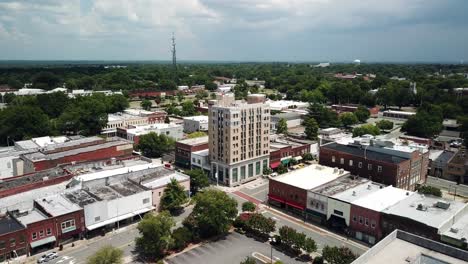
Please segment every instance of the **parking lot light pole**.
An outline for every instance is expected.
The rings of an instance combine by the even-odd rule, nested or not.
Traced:
[[[270,259],[272,264],[273,264],[273,243],[277,242],[276,241],[274,237],[271,237],[267,240],[269,240],[271,247]]]

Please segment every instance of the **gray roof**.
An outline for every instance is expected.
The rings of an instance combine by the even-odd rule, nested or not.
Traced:
[[[345,153],[356,156],[364,157],[365,156],[370,160],[381,161],[391,163],[398,164],[408,159],[407,158],[403,158],[380,152],[376,152],[368,149],[366,150],[365,146],[347,145],[333,142],[328,144],[322,145],[321,148],[331,149],[337,151]]]
[[[455,153],[450,151],[446,151],[444,150],[442,154],[437,157],[433,162],[437,163],[446,164],[455,154]]]
[[[285,113],[280,113],[275,115],[271,115],[271,120],[274,121],[278,121],[282,118],[286,120],[290,120],[301,119],[302,115],[298,113],[292,112],[289,112]]]
[[[19,212],[14,214],[14,215],[18,221],[20,221],[23,225],[27,226],[29,224],[34,223],[47,219],[48,217],[41,212],[35,208],[32,209],[32,210],[24,212]]]
[[[47,170],[38,172],[22,176],[16,177],[11,178],[6,180],[0,181],[0,191],[6,190],[14,188],[21,186],[32,184],[37,182],[41,182],[47,180],[55,179],[69,175],[67,172],[60,168],[55,168]]]
[[[97,150],[125,144],[131,144],[127,141],[121,140],[115,140],[100,144],[87,146],[85,147],[77,148],[65,151],[52,153],[49,154],[41,152],[37,152],[26,154],[25,153],[24,157],[32,161],[45,160],[54,160],[69,156],[77,155],[77,154],[96,151]]]
[[[17,231],[25,228],[24,227],[20,222],[19,222],[8,214],[1,216],[0,217],[0,235],[1,235]]]
[[[351,264],[403,264],[414,263],[437,264],[458,264],[467,263],[468,259],[468,252],[454,247],[450,246],[425,238],[398,230],[396,230],[390,234],[358,258]]]
[[[332,196],[339,193],[343,192],[347,190],[363,184],[367,184],[371,181],[369,180],[364,178],[360,178],[352,176],[347,176],[349,177],[343,177],[336,179],[336,180],[311,190],[311,192],[320,194],[326,196]]]
[[[82,208],[75,204],[70,201],[62,194],[55,194],[57,195],[53,195],[38,199],[34,201],[41,206],[47,213],[55,217],[55,216],[59,216],[75,212],[81,210],[81,209]]]
[[[205,144],[208,144],[209,138],[208,136],[204,136],[202,137],[192,138],[178,141],[178,143],[180,143],[193,146]]]
[[[407,218],[438,229],[443,227],[447,222],[452,220],[452,218],[458,215],[468,205],[458,201],[446,200],[439,197],[414,193],[405,199],[382,211],[383,213]],[[436,206],[436,204],[441,201],[449,203],[449,207],[446,209]],[[418,209],[418,205],[422,204],[422,210]]]

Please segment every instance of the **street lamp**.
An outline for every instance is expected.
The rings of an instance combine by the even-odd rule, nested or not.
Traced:
[[[273,254],[272,256],[273,252],[273,243],[277,242],[276,241],[275,237],[271,237],[267,240],[269,240],[271,247],[271,252],[270,256],[271,262],[273,264]]]

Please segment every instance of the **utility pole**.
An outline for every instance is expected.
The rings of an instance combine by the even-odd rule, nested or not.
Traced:
[[[172,46],[171,50],[172,54],[172,59],[174,80],[177,84],[177,69],[176,52],[176,46],[174,33],[172,33]]]

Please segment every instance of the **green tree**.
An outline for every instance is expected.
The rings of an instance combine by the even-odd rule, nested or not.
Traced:
[[[210,182],[207,174],[201,169],[191,169],[193,170],[185,171],[185,172],[190,178],[190,183],[191,193],[194,195],[200,191],[202,189],[209,186]]]
[[[129,107],[129,103],[127,98],[124,96],[120,94],[113,94],[115,95],[106,96],[107,106],[107,112],[110,113],[122,112],[124,110]]]
[[[272,173],[272,169],[268,167],[265,167],[263,170],[263,175],[270,175]]]
[[[150,100],[144,99],[146,100],[142,100],[140,104],[140,105],[143,109],[148,111],[151,110],[152,104]]]
[[[376,122],[377,127],[382,130],[389,130],[393,129],[394,123],[388,120],[383,120]]]
[[[325,246],[322,250],[322,255],[323,259],[327,261],[330,264],[349,264],[353,262],[357,257],[349,248],[343,247],[335,247]]]
[[[259,213],[252,213],[246,222],[246,227],[252,230],[265,237],[270,235],[270,233],[275,231],[275,227],[276,223],[272,218],[266,217]]]
[[[50,90],[56,88],[60,83],[60,78],[56,75],[50,72],[40,72],[34,76],[32,80],[32,83],[33,87],[41,89]]]
[[[146,214],[144,218],[138,224],[137,228],[139,232],[139,235],[136,239],[136,248],[139,253],[146,258],[153,260],[162,258],[165,254],[167,250],[171,247],[173,243],[173,239],[171,233],[171,229],[175,226],[175,222],[169,213],[164,211],[156,215],[152,214],[153,213]]]
[[[352,132],[354,138],[355,137],[356,137],[368,134],[373,135],[378,135],[380,134],[380,130],[377,126],[370,124],[365,124],[361,126],[354,128]]]
[[[319,127],[317,123],[314,118],[309,117],[307,118],[306,118],[303,124],[303,125],[305,128],[305,134],[307,139],[313,140],[317,139],[318,135],[318,131]]]
[[[314,159],[313,155],[310,153],[305,153],[303,156],[303,160],[305,161],[309,161]]]
[[[320,104],[313,103],[309,105],[307,117],[312,118],[314,118],[320,127],[324,128],[333,127],[337,127],[341,126],[341,124],[337,113],[325,107],[324,105]]]
[[[215,83],[211,81],[207,81],[205,84],[205,89],[209,91],[216,91],[218,89],[218,85]]]
[[[245,260],[241,261],[240,264],[255,264],[257,263],[255,259],[252,257],[246,257]]]
[[[287,122],[286,119],[282,118],[280,118],[277,124],[277,133],[280,134],[287,134],[288,132]]]
[[[195,114],[196,112],[195,107],[192,101],[186,101],[182,103],[182,115],[185,116],[191,116]]]
[[[19,105],[15,106],[10,106],[4,110],[0,110],[0,139],[3,144],[7,144],[12,142],[30,138],[48,135],[50,134],[51,130],[48,116],[37,106]]]
[[[277,171],[279,174],[283,174],[288,172],[287,166],[286,168],[283,164],[280,164],[277,169]]]
[[[37,95],[37,102],[39,106],[44,112],[46,114],[51,118],[56,118],[60,116],[64,111],[68,105],[69,103],[69,99],[67,95],[65,93],[61,92],[54,92],[56,93],[45,94],[41,94]]]
[[[178,92],[177,94],[177,98],[179,102],[182,102],[183,101],[185,97],[183,93],[182,92]]]
[[[357,123],[358,122],[358,118],[352,113],[347,112],[342,114],[341,113],[340,118],[339,116],[341,122],[346,128]]]
[[[367,121],[367,120],[370,116],[370,114],[369,110],[365,107],[360,105],[354,113],[358,120],[363,123]]]
[[[188,196],[183,186],[181,186],[175,178],[172,178],[165,188],[163,196],[161,197],[160,210],[167,210],[172,213],[180,211],[182,209],[182,205],[188,201]]]
[[[201,131],[197,131],[193,132],[189,134],[187,134],[187,138],[195,138],[207,136],[207,134],[205,132]]]
[[[324,264],[324,260],[322,256],[316,256],[313,261],[313,264]]]
[[[123,263],[123,252],[121,249],[113,247],[114,246],[105,246],[100,249],[94,254],[87,259],[87,264],[119,264]]]
[[[164,123],[169,124],[170,123],[170,119],[169,116],[166,115],[165,118]]]
[[[198,193],[194,198],[195,202],[195,206],[191,214],[201,237],[209,237],[224,234],[228,231],[232,224],[234,219],[237,215],[237,204],[236,200],[230,197],[225,193],[221,191],[212,189],[208,189]]]
[[[105,95],[99,94],[95,94],[91,96],[78,97],[71,103],[60,116],[57,122],[61,133],[70,134],[93,135],[100,134],[102,128],[106,126],[107,122],[107,109]]]
[[[256,209],[256,205],[253,203],[249,201],[247,201],[242,204],[242,211],[247,212],[254,212]]]
[[[167,135],[161,134],[159,135],[153,132],[149,133],[141,136],[140,137],[138,145],[138,149],[142,151],[144,155],[151,158],[160,157],[165,153],[169,152],[174,149],[175,141],[170,137],[165,136]]]
[[[411,116],[402,126],[401,130],[406,132],[411,135],[421,137],[427,138],[431,138],[438,134],[443,128],[442,123],[443,119],[442,118],[442,114],[430,111],[421,110],[423,111],[418,111],[415,115]]]
[[[172,248],[175,250],[181,250],[185,248],[192,240],[192,234],[188,228],[186,227],[179,227],[172,232],[173,244]]]
[[[426,194],[431,195],[437,196],[438,197],[442,197],[442,193],[440,189],[439,188],[425,185],[423,185],[417,188],[418,193]]]

